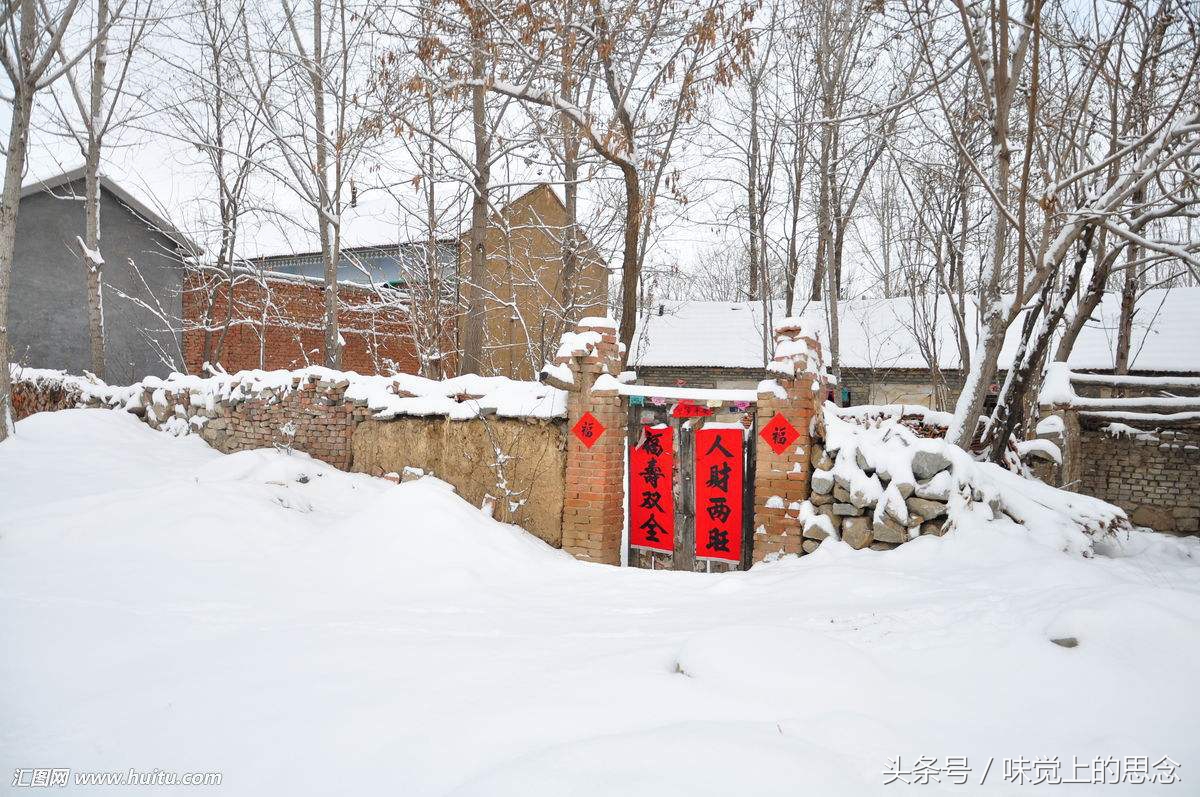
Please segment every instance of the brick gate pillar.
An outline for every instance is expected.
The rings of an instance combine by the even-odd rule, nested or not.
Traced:
[[[542,372],[542,381],[568,390],[568,407],[565,498],[562,526],[562,549],[579,559],[616,565],[620,563],[622,534],[624,522],[624,444],[626,436],[627,414],[617,388],[616,378],[620,372],[622,360],[614,322],[610,319],[588,318],[579,322],[574,333],[564,334],[554,362],[560,373],[547,369]],[[589,447],[574,434],[575,427],[588,412],[604,429]],[[560,371],[563,366],[570,368],[571,382],[566,381]],[[610,378],[595,384],[606,373]]]
[[[810,421],[820,409],[827,391],[827,382],[817,335],[806,329],[795,319],[785,319],[775,330],[776,355],[768,368],[769,379],[760,384],[756,409],[756,423],[760,436],[756,443],[754,498],[753,562],[759,562],[769,555],[800,554],[802,541],[799,521],[788,507],[809,497],[809,476]],[[761,435],[777,414],[783,416],[795,429],[798,436],[778,455]]]

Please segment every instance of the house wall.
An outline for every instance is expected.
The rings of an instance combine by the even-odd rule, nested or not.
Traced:
[[[848,404],[915,404],[931,407],[933,394],[928,371],[915,369],[871,369],[843,368],[842,373],[844,385],[850,392]],[[754,389],[767,375],[765,369],[736,367],[732,368],[704,366],[640,366],[636,368],[640,383],[667,386],[676,386],[682,383],[685,387],[706,388],[739,388]],[[955,371],[942,372],[947,384],[947,409],[951,408],[962,386],[962,377]]]
[[[562,333],[572,326],[562,324],[563,284],[562,232],[567,222],[565,209],[550,187],[541,185],[506,206],[498,219],[493,218],[485,240],[487,259],[484,359],[490,373],[516,379],[530,379],[553,354]],[[574,292],[575,318],[606,314],[608,272],[591,244],[581,241]],[[460,251],[460,280],[469,275],[469,236],[463,236]]]
[[[636,366],[639,383],[663,386],[683,386],[697,388],[722,388],[755,389],[760,381],[766,378],[766,371],[762,368],[726,368],[699,366]]]
[[[77,374],[91,369],[86,277],[77,239],[85,234],[83,180],[56,189],[27,196],[20,201],[9,304],[10,355],[15,362],[34,367],[61,369]],[[104,290],[103,297],[106,337],[105,378],[112,383],[126,383],[146,375],[166,375],[182,363],[179,339],[166,323],[124,295],[162,309],[169,318],[179,318],[183,266],[175,256],[175,242],[152,228],[102,187],[100,211]]]
[[[189,268],[184,296],[184,349],[188,372],[198,374],[205,359],[217,361],[226,371],[293,369],[324,362],[324,292],[321,283],[301,280],[269,279],[261,283],[249,278],[236,279],[233,291],[233,320],[222,343],[220,331],[229,308],[229,290],[224,284],[214,290],[212,278]],[[419,364],[409,330],[407,313],[403,307],[359,308],[380,302],[377,294],[371,290],[343,284],[339,288],[339,329],[345,344],[342,354],[342,369],[363,374],[419,372]],[[212,296],[212,310],[205,315]],[[218,328],[206,333],[205,328],[213,326]]]

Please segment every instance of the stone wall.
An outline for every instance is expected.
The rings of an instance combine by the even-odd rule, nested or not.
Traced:
[[[951,466],[951,461],[940,453],[921,451],[914,456],[910,472],[891,474],[876,467],[858,452],[850,454],[858,470],[842,467],[841,472],[854,472],[853,481],[835,472],[834,464],[841,451],[827,449],[818,441],[810,448],[812,468],[810,506],[797,509],[797,517],[802,522],[802,553],[811,553],[827,537],[834,534],[855,549],[890,550],[920,535],[942,536],[947,530],[948,502],[953,484],[947,473]],[[884,510],[876,512],[880,500],[885,502]],[[894,487],[894,498],[888,501]]]
[[[207,406],[204,400],[194,401],[192,393],[171,393],[164,390],[146,390],[143,396],[144,420],[153,427],[175,432],[185,423],[214,448],[224,453],[276,446],[299,450],[342,470],[350,470],[353,462],[351,441],[355,427],[370,417],[371,413],[364,403],[345,399],[346,381],[306,380],[296,377],[290,389],[268,389],[238,401],[217,401]]]
[[[1154,432],[1110,432],[1099,423],[1084,421],[1081,431],[1081,482],[1077,490],[1117,505],[1126,511],[1134,524],[1165,532],[1200,534],[1200,427]]]

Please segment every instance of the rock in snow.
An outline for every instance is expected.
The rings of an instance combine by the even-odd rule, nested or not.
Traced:
[[[926,450],[918,450],[912,456],[912,471],[917,480],[924,481],[932,478],[937,474],[950,468],[952,462],[943,454],[938,452]]]

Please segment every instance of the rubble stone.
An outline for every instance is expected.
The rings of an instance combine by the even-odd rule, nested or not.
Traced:
[[[802,536],[807,539],[820,541],[829,536],[829,533],[817,523],[811,523],[803,529]]]
[[[909,537],[908,530],[903,526],[885,514],[880,521],[875,521],[872,527],[874,539],[878,541],[897,544],[907,541]]]
[[[915,496],[906,500],[906,505],[911,513],[919,514],[924,520],[933,520],[945,514],[947,510],[947,506],[944,502],[921,498]]]
[[[864,517],[847,517],[842,522],[842,539],[854,549],[859,550],[868,546],[872,541],[871,520]]]
[[[945,524],[937,521],[927,521],[920,525],[920,535],[944,536],[946,531]]]
[[[937,474],[950,468],[952,462],[944,455],[937,452],[919,450],[914,453],[912,461],[912,469],[915,477],[921,482],[932,478]]]

